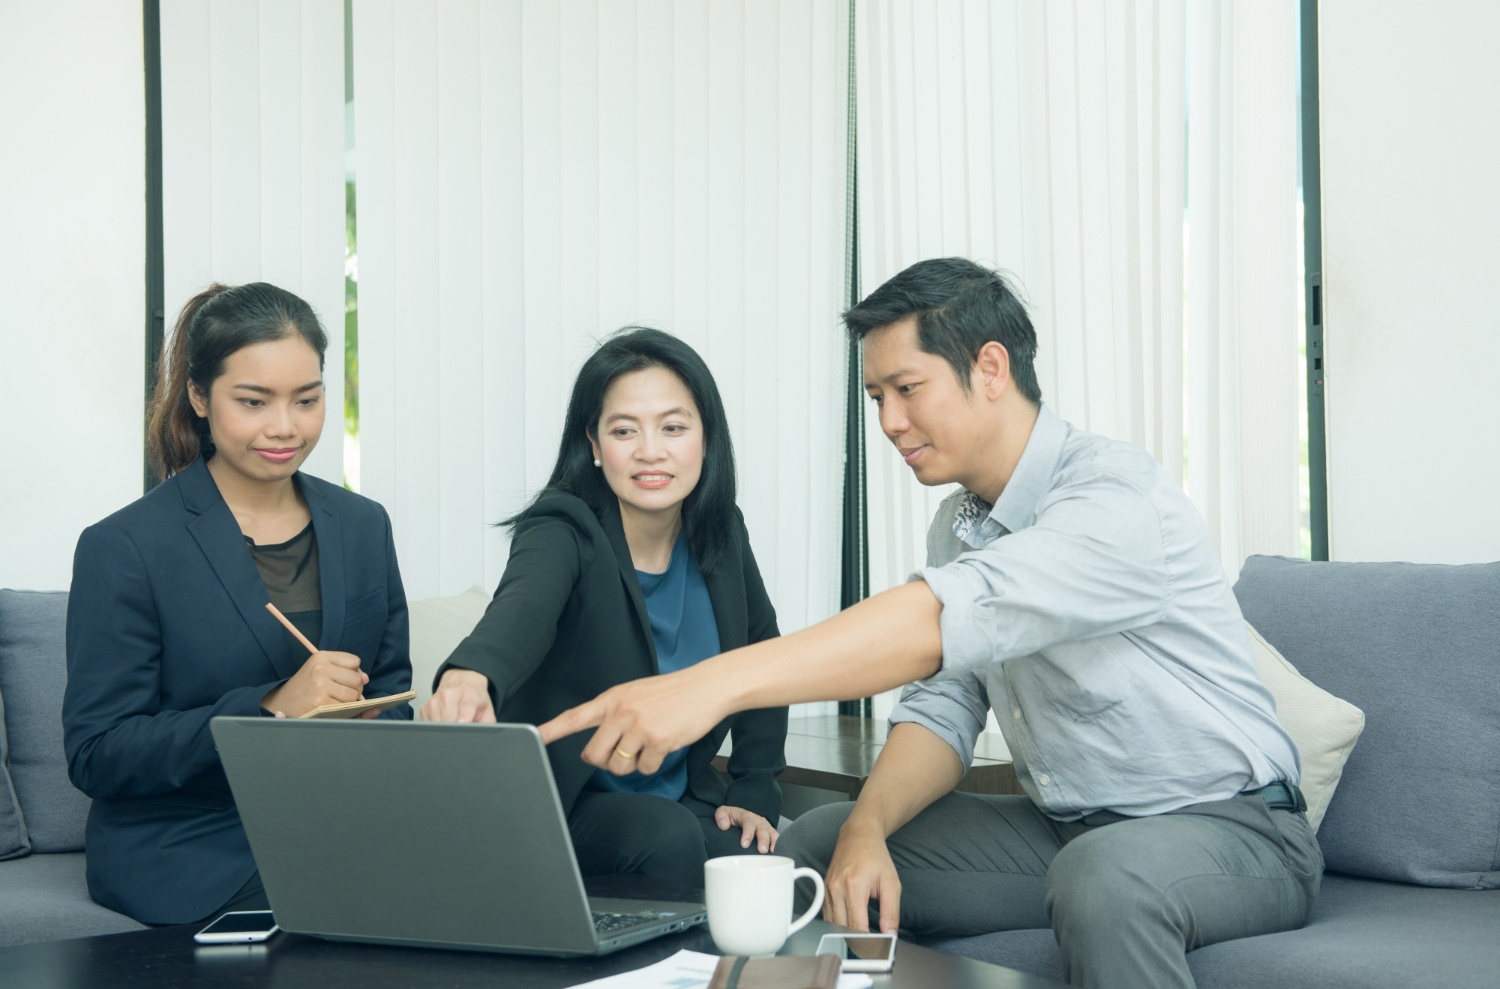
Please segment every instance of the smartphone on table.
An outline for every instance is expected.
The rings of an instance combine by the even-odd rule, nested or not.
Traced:
[[[236,911],[223,914],[194,935],[194,940],[201,944],[230,944],[264,942],[280,930],[275,921],[271,910],[259,911]]]
[[[821,936],[816,955],[833,954],[841,959],[840,971],[849,972],[882,973],[892,971],[897,935],[874,933],[865,934],[853,933],[847,934],[831,933]]]

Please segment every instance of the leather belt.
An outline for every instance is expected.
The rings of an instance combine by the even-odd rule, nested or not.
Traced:
[[[1303,793],[1297,786],[1286,781],[1277,781],[1262,788],[1242,792],[1242,796],[1258,796],[1264,799],[1271,809],[1293,810],[1300,812],[1305,811],[1307,806]]]

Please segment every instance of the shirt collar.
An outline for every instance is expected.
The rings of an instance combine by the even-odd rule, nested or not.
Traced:
[[[997,503],[993,507],[971,491],[960,505],[953,527],[955,535],[967,544],[979,548],[1003,532],[1014,532],[1028,527],[1033,523],[1038,505],[1049,489],[1067,437],[1068,426],[1044,404],[1040,407],[1038,417],[1023,453]]]

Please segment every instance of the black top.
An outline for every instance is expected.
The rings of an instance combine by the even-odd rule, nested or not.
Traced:
[[[659,673],[648,615],[614,499],[599,517],[577,496],[548,490],[515,526],[507,568],[484,617],[437,672],[434,683],[451,667],[475,670],[488,678],[497,716],[501,721],[540,724],[618,684]],[[786,707],[745,711],[726,719],[688,749],[686,803],[739,806],[775,822],[780,818],[781,793],[775,777],[785,768]],[[775,614],[758,571],[740,513],[725,554],[716,572],[705,577],[723,651],[777,636]],[[582,732],[551,744],[548,751],[564,810],[568,812],[593,770],[579,758],[592,733]],[[731,730],[733,748],[727,764],[732,781],[727,785],[710,762]]]
[[[322,619],[318,548],[311,519],[301,532],[282,543],[257,545],[247,534],[244,538],[271,602],[314,644],[321,638]],[[306,658],[308,650],[288,632],[288,647],[293,657]]]

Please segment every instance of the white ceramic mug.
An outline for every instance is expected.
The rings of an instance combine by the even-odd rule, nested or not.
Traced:
[[[709,929],[715,945],[726,954],[751,956],[773,954],[779,950],[788,936],[805,926],[820,910],[824,899],[824,884],[821,876],[811,868],[795,868],[792,858],[770,855],[744,855],[713,858],[705,862],[705,884]],[[802,916],[791,922],[794,881],[804,877],[812,880],[817,888],[814,902]]]

